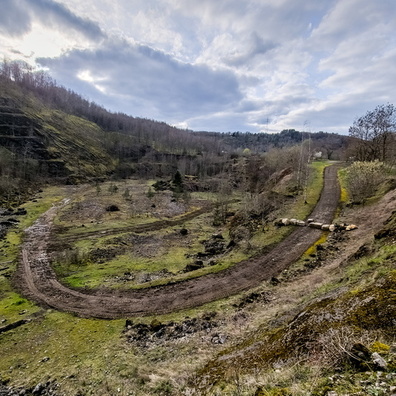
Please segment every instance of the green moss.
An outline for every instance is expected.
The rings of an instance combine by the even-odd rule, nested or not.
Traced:
[[[382,353],[380,354],[385,354],[389,353],[390,349],[390,346],[381,342],[377,341],[370,345],[370,350],[373,352]]]
[[[0,301],[0,320],[6,320],[6,324],[14,322],[18,320],[23,319],[36,312],[39,311],[39,307],[38,307],[30,301],[23,298],[17,293],[12,290],[6,280],[0,280],[0,286],[2,290],[2,293]]]
[[[243,374],[249,372],[259,364],[261,368],[270,367],[279,363],[292,362],[296,359],[317,359],[320,352],[320,339],[328,343],[339,343],[337,333],[342,337],[344,330],[350,338],[358,340],[361,335],[368,331],[375,332],[382,331],[391,341],[394,336],[394,326],[393,321],[396,316],[396,271],[390,271],[385,278],[377,279],[375,283],[354,292],[346,292],[335,298],[323,298],[307,305],[296,317],[285,326],[275,330],[264,328],[249,336],[241,343],[223,351],[216,360],[207,365],[199,375],[211,377],[214,382],[224,377],[229,367],[238,367]],[[373,348],[386,348],[379,343],[375,343]]]
[[[396,271],[392,271],[389,275],[380,285],[377,283],[353,295],[354,299],[360,302],[351,313],[348,322],[365,329],[382,329],[390,331],[393,327],[393,320],[396,316]]]
[[[301,258],[302,259],[308,258],[310,255],[315,253],[317,249],[318,246],[326,242],[329,232],[323,232],[320,238],[309,248],[307,250],[303,255]]]
[[[349,200],[349,196],[347,187],[346,176],[347,172],[347,168],[340,168],[338,172],[338,177],[341,189],[340,203],[342,203],[343,204],[348,202]]]
[[[55,378],[67,382],[82,381],[85,375],[92,380],[103,380],[114,356],[113,352],[118,349],[118,338],[124,321],[108,321],[92,320],[76,318],[67,314],[51,312],[41,319],[37,319],[29,324],[18,328],[5,334],[0,341],[2,356],[0,363],[0,372],[7,373],[14,378],[18,378],[23,385],[38,383],[44,378]],[[120,360],[122,353],[120,349]]]

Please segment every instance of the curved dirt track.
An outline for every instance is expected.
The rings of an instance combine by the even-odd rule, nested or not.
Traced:
[[[56,214],[56,206],[48,211],[31,227],[26,230],[26,236],[17,273],[16,280],[24,295],[48,307],[77,314],[84,317],[113,318],[161,314],[197,306],[247,290],[276,275],[286,268],[320,237],[322,231],[306,227],[297,228],[270,252],[260,257],[243,261],[221,272],[170,284],[138,290],[114,290],[104,289],[92,291],[70,289],[60,283],[50,265],[46,250],[49,241],[52,221]],[[325,168],[324,178],[325,182],[319,202],[310,216],[321,222],[331,222],[338,204],[340,194],[336,165]]]

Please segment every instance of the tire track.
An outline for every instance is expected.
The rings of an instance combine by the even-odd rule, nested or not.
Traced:
[[[215,204],[211,203],[206,203],[201,208],[185,214],[181,215],[174,219],[159,220],[150,223],[127,226],[110,229],[109,230],[93,231],[84,232],[72,235],[65,235],[60,237],[59,239],[66,243],[74,242],[81,239],[85,239],[115,235],[129,232],[140,233],[161,230],[159,229],[180,225],[199,216],[212,210]],[[235,200],[229,201],[229,203],[237,201]]]

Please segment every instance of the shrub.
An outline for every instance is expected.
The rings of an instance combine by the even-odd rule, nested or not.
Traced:
[[[368,162],[362,162],[358,161],[353,163],[347,170],[346,175],[347,188],[352,201],[359,203],[374,195],[378,187],[385,179],[384,172],[385,174],[385,168],[384,163],[378,161]]]

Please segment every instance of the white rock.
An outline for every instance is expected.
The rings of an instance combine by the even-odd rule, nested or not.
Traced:
[[[385,360],[376,352],[374,352],[371,357],[376,366],[382,369],[386,369],[387,368],[387,364]]]

